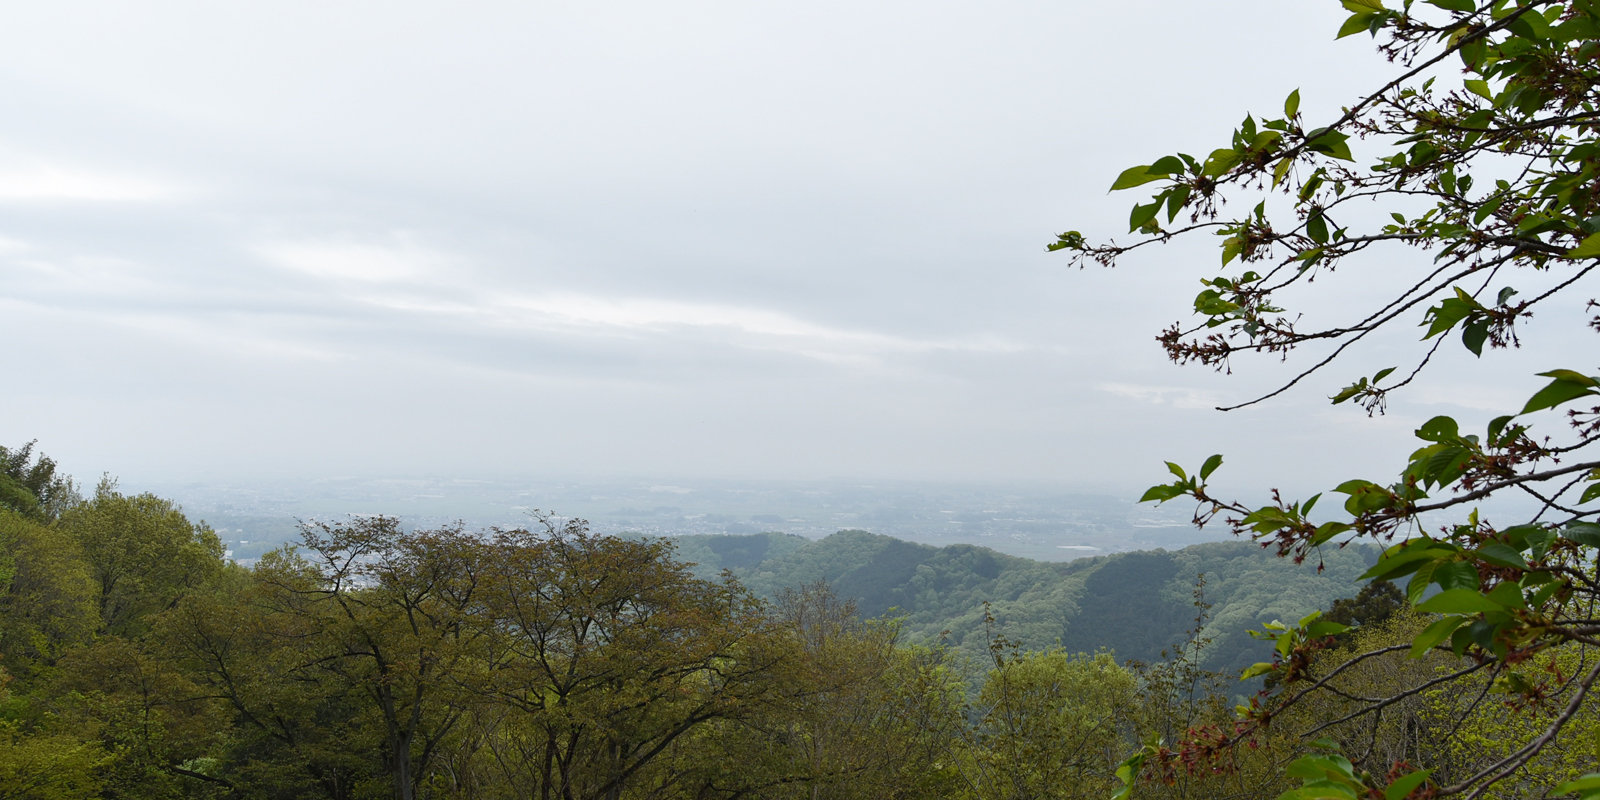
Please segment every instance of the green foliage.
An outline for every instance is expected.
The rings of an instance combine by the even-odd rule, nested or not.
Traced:
[[[732,573],[758,594],[774,599],[787,589],[822,579],[869,615],[892,613],[900,617],[908,640],[929,645],[942,639],[973,659],[987,659],[986,615],[992,615],[1001,634],[1022,646],[1042,650],[1058,645],[1073,653],[1109,649],[1119,658],[1152,661],[1182,640],[1193,616],[1190,594],[1196,575],[1206,575],[1216,643],[1206,654],[1208,669],[1236,672],[1267,657],[1269,648],[1247,636],[1246,628],[1278,618],[1296,619],[1341,598],[1366,566],[1359,551],[1331,552],[1320,567],[1286,565],[1246,543],[1204,543],[1173,552],[1137,552],[1057,564],[1036,562],[966,545],[934,548],[857,531],[844,531],[816,542],[785,536],[783,554]],[[700,552],[714,558],[699,536],[674,538],[684,553]],[[714,574],[717,563],[702,564],[703,574]]]
[[[22,731],[14,724],[0,722],[0,797],[9,800],[75,800],[93,796],[101,787],[100,772],[106,755],[94,743],[81,741],[72,735]]]
[[[1137,681],[1131,672],[1117,664],[1108,653],[1074,656],[1059,648],[1030,652],[1008,652],[1002,646],[995,654],[995,666],[987,675],[977,697],[975,738],[977,761],[985,778],[979,798],[1100,798],[1112,788],[1112,766],[1117,762],[1134,715]]]
[[[1050,249],[1109,265],[1131,250],[1203,229],[1221,236],[1221,263],[1246,265],[1241,273],[1202,278],[1193,326],[1174,326],[1158,337],[1172,360],[1231,370],[1235,355],[1266,352],[1283,358],[1311,342],[1333,348],[1286,384],[1244,406],[1276,396],[1338,362],[1351,345],[1410,319],[1428,344],[1404,371],[1390,366],[1346,385],[1331,398],[1383,413],[1390,393],[1416,382],[1451,332],[1472,355],[1518,346],[1518,324],[1600,267],[1600,129],[1592,123],[1600,103],[1600,7],[1588,0],[1438,0],[1387,7],[1377,0],[1343,0],[1350,14],[1335,36],[1369,33],[1399,74],[1315,128],[1302,115],[1298,90],[1290,95],[1281,118],[1245,118],[1226,146],[1202,160],[1181,153],[1121,173],[1114,189],[1150,185],[1166,223],[1146,203],[1133,206],[1133,228],[1148,235],[1128,245],[1095,245],[1077,231],[1062,235]],[[1406,796],[1432,771],[1435,795],[1533,796],[1552,788],[1531,778],[1579,722],[1600,669],[1591,652],[1566,669],[1550,660],[1551,679],[1534,680],[1519,671],[1557,651],[1593,649],[1594,559],[1600,544],[1600,462],[1592,459],[1600,437],[1600,379],[1575,369],[1540,367],[1548,382],[1523,403],[1471,434],[1453,417],[1435,416],[1413,432],[1420,444],[1393,480],[1346,480],[1331,491],[1345,496],[1342,512],[1313,514],[1319,497],[1251,506],[1210,495],[1205,479],[1168,464],[1178,480],[1151,488],[1145,500],[1194,499],[1199,523],[1216,519],[1299,562],[1352,542],[1382,543],[1385,551],[1362,579],[1407,581],[1402,599],[1423,617],[1404,615],[1409,639],[1330,668],[1317,654],[1348,639],[1314,616],[1265,626],[1276,657],[1253,669],[1277,689],[1243,707],[1236,732],[1209,741],[1189,734],[1175,751],[1146,750],[1145,771],[1163,774],[1182,753],[1229,751],[1326,689],[1354,704],[1337,719],[1384,718],[1436,681],[1457,699],[1484,669],[1515,715],[1534,724],[1503,726],[1502,749],[1458,769],[1448,743],[1471,737],[1470,712],[1432,730],[1444,740],[1388,750],[1425,771],[1379,763],[1373,746],[1305,757],[1289,769],[1306,783],[1283,797]],[[1314,309],[1340,266],[1339,278],[1357,273],[1370,308],[1315,326],[1292,307]],[[1372,594],[1338,610],[1366,628],[1388,629],[1400,591],[1374,588],[1388,599]],[[1540,508],[1524,519],[1490,521],[1472,508],[1483,498],[1514,492],[1532,497]],[[1364,689],[1328,689],[1334,672],[1361,675],[1403,653],[1418,664]],[[1351,260],[1377,259],[1383,270],[1352,272]],[[1388,211],[1389,223],[1354,212],[1357,205]],[[1542,426],[1552,410],[1564,412],[1565,427]],[[1459,666],[1441,678],[1433,674],[1439,658]],[[1574,773],[1562,791],[1591,791]],[[1432,259],[1406,259],[1400,248],[1432,252]],[[1573,319],[1567,323],[1600,330],[1600,318]]]
[[[1590,705],[1566,715],[1553,700],[1593,658],[1580,643],[1532,652],[1512,638],[1560,581],[1521,581],[1461,567],[1469,553],[1494,569],[1536,574],[1600,540],[1600,525],[1529,526],[1473,548],[1423,537],[1379,553],[1354,547],[1324,553],[1318,565],[1288,565],[1242,541],[1045,565],[970,546],[931,548],[853,530],[815,543],[785,536],[685,538],[705,577],[726,566],[772,593],[768,604],[729,578],[696,577],[667,541],[594,536],[579,521],[530,531],[404,530],[383,516],[304,527],[301,546],[268,553],[252,571],[222,563],[215,538],[160,498],[122,496],[109,480],[51,524],[0,509],[5,664],[19,674],[0,706],[0,796],[128,798],[491,798],[553,795],[577,798],[1073,798],[1134,793],[1164,798],[1380,793],[1397,799],[1425,779],[1435,788],[1496,763],[1519,738],[1558,719],[1582,740],[1556,740],[1502,787],[1507,798],[1567,780],[1581,792],[1587,745],[1600,728]],[[1350,756],[1322,752],[1289,768],[1296,732],[1315,729]],[[1237,699],[1241,666],[1260,658],[1268,693]],[[1275,695],[1312,677],[1338,689],[1274,704]],[[1420,611],[1399,608],[1404,595],[1383,576],[1409,577]],[[1398,696],[1368,724],[1367,698]],[[1479,697],[1430,687],[1473,680]],[[1531,717],[1503,714],[1480,699],[1533,710]],[[1260,643],[1237,635],[1254,624],[1267,628]],[[1361,574],[1381,578],[1345,598]],[[1472,637],[1461,662],[1448,646]],[[864,616],[851,595],[876,604]]]
[[[1355,597],[1336,600],[1322,619],[1349,627],[1381,624],[1406,606],[1406,597],[1389,581],[1377,580],[1364,585]]]
[[[1359,773],[1351,762],[1339,753],[1339,746],[1328,738],[1312,744],[1319,752],[1304,756],[1289,764],[1285,774],[1301,781],[1301,787],[1279,794],[1279,800],[1350,800],[1378,796],[1388,800],[1403,800],[1426,782],[1434,770],[1429,769],[1405,772],[1383,787],[1376,785],[1370,774]]]
[[[35,459],[33,452],[34,442],[30,442],[13,450],[0,445],[0,508],[4,508],[40,521],[52,521],[67,507],[78,499],[75,484],[68,478],[57,474],[55,461],[41,454]]]
[[[962,705],[962,681],[937,650],[897,647],[899,628],[893,620],[862,620],[851,605],[819,583],[783,592],[773,611],[783,649],[794,655],[775,668],[773,689],[748,713],[721,720],[685,747],[695,752],[715,754],[690,778],[697,794],[715,797],[753,795],[771,798],[943,798],[961,795],[960,742],[965,720]]]
[[[8,474],[0,473],[0,509],[32,519],[42,519],[44,515],[37,498],[27,487]]]
[[[16,512],[0,509],[0,663],[11,673],[29,681],[42,669],[51,665],[69,649],[88,643],[96,628],[93,586],[78,544],[59,527],[43,525]]]
[[[223,550],[219,539],[204,523],[192,524],[175,504],[150,494],[128,496],[118,492],[116,483],[108,478],[101,481],[93,497],[64,511],[58,525],[76,542],[95,588],[94,599],[100,614],[100,631],[132,638],[142,635],[148,616],[177,604],[182,598],[221,572]]]

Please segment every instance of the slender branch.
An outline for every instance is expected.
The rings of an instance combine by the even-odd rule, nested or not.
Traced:
[[[1413,506],[1404,515],[1409,517],[1430,511],[1439,510],[1486,497],[1497,491],[1524,483],[1541,481],[1578,471],[1600,468],[1600,460],[1575,464],[1569,466],[1540,473],[1532,473],[1489,484],[1477,490],[1435,503]]]
[[[1453,673],[1430,680],[1412,688],[1390,696],[1373,705],[1358,710],[1340,718],[1324,722],[1301,734],[1302,737],[1308,737],[1328,728],[1370,713],[1374,713],[1434,686],[1466,676],[1494,662],[1480,662]]]

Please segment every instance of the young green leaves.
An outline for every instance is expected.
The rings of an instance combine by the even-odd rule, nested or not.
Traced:
[[[1365,31],[1375,36],[1386,20],[1399,15],[1395,12],[1386,9],[1379,0],[1343,0],[1342,5],[1353,13],[1343,24],[1339,30],[1336,38],[1341,38]]]
[[[1161,503],[1186,495],[1199,497],[1205,486],[1204,482],[1222,463],[1222,456],[1217,454],[1208,458],[1202,466],[1197,476],[1190,477],[1183,468],[1172,462],[1166,462],[1169,471],[1179,479],[1172,483],[1149,487],[1139,501],[1140,503],[1154,501]]]
[[[1313,611],[1292,626],[1276,621],[1263,624],[1263,630],[1248,630],[1252,638],[1274,641],[1274,661],[1256,663],[1242,672],[1241,681],[1269,673],[1281,673],[1286,665],[1294,660],[1296,653],[1308,645],[1349,630],[1349,626],[1327,620],[1320,619],[1321,611]]]
[[[1586,376],[1571,370],[1559,369],[1538,374],[1554,380],[1530,398],[1520,414],[1525,414],[1548,408],[1552,408],[1583,397],[1600,396],[1600,378]]]
[[[1461,324],[1463,345],[1477,356],[1481,356],[1484,345],[1497,325],[1504,327],[1509,326],[1520,312],[1519,308],[1508,307],[1508,301],[1518,293],[1510,287],[1502,288],[1495,307],[1487,307],[1459,287],[1454,287],[1454,296],[1448,297],[1426,311],[1422,325],[1428,327],[1424,340],[1440,335]]]
[[[1279,795],[1277,800],[1367,800],[1380,797],[1384,800],[1403,800],[1424,785],[1434,770],[1429,769],[1413,771],[1402,774],[1380,790],[1371,774],[1365,771],[1358,772],[1353,764],[1339,753],[1339,746],[1332,739],[1322,738],[1313,743],[1313,747],[1321,751],[1301,757],[1288,766],[1286,776],[1301,779],[1301,788],[1289,790]]]

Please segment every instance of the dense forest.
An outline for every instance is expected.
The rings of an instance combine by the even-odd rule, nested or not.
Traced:
[[[760,598],[777,599],[784,590],[823,581],[867,616],[897,617],[905,640],[925,646],[943,642],[970,657],[980,659],[993,632],[1031,650],[1059,646],[1073,652],[1111,651],[1118,659],[1153,661],[1183,642],[1195,624],[1195,591],[1209,608],[1206,632],[1214,640],[1200,656],[1200,665],[1214,671],[1236,673],[1271,656],[1271,644],[1248,636],[1248,630],[1277,619],[1298,619],[1353,592],[1358,576],[1376,561],[1377,549],[1355,546],[1326,553],[1320,563],[1296,565],[1277,558],[1253,543],[1241,541],[1194,545],[1175,552],[1139,551],[1060,563],[1017,558],[972,545],[933,547],[860,531],[842,531],[819,541],[783,534],[681,536],[672,539],[678,558],[694,563],[695,574],[712,579],[725,569]]]
[[[166,499],[124,493],[108,478],[85,494],[28,447],[0,451],[0,667],[0,798],[987,798],[1104,797],[1117,787],[1116,766],[1133,747],[1232,719],[1239,671],[1208,668],[1210,616],[1275,614],[1271,592],[1324,593],[1362,562],[1302,572],[1227,546],[1115,556],[1063,565],[1024,561],[973,547],[928,548],[853,530],[813,543],[777,535],[688,539],[679,553],[670,542],[592,535],[581,522],[544,518],[530,530],[403,530],[393,518],[367,517],[303,525],[301,544],[271,553],[248,570],[224,559],[217,536]],[[1429,726],[1467,725],[1482,735],[1482,754],[1454,747],[1437,755],[1467,766],[1493,754],[1500,715],[1482,707],[1460,718],[1461,697],[1416,694],[1378,725],[1334,722],[1326,733],[1391,749],[1427,747]],[[1234,768],[1182,776],[1152,794],[1176,797],[1276,794],[1300,717],[1255,749],[1233,753]],[[1385,583],[1333,603],[1330,614],[1353,626],[1324,657],[1375,642],[1403,639],[1423,623]],[[1395,657],[1351,672],[1350,680],[1380,686],[1446,665]],[[1553,771],[1594,754],[1551,750]],[[1141,657],[1124,661],[1104,648],[1112,641]]]

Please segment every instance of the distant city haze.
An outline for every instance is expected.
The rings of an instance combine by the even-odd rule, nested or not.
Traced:
[[[203,513],[267,514],[236,499],[251,485],[303,492],[274,514],[363,511],[497,521],[528,485],[627,485],[553,509],[626,528],[704,513],[739,527],[800,506],[774,494],[769,509],[715,499],[714,482],[836,482],[853,492],[845,510],[805,522],[821,528],[903,524],[864,516],[897,504],[859,487],[898,481],[960,486],[961,505],[931,498],[916,513],[995,511],[956,528],[1083,513],[1045,497],[1111,497],[1124,524],[1140,490],[1166,476],[1162,463],[1226,454],[1218,485],[1255,498],[1274,485],[1296,493],[1395,470],[1419,421],[1446,412],[1473,426],[1520,403],[1539,381],[1525,367],[1587,357],[1544,333],[1568,330],[1567,308],[1549,308],[1527,326],[1515,370],[1503,353],[1486,353],[1466,391],[1469,354],[1446,347],[1432,376],[1378,418],[1326,401],[1343,384],[1416,354],[1417,334],[1403,330],[1351,352],[1351,361],[1267,404],[1223,415],[1211,409],[1273,389],[1303,362],[1237,361],[1232,376],[1168,364],[1153,337],[1188,314],[1200,279],[1220,269],[1209,241],[1144,252],[1116,270],[1071,270],[1043,245],[1069,227],[1100,239],[1121,235],[1138,192],[1106,194],[1119,170],[1179,150],[1201,154],[1221,145],[1244,113],[1271,114],[1299,87],[1307,120],[1328,119],[1389,69],[1364,36],[1330,41],[1344,13],[1335,2],[1118,3],[514,3],[32,4],[9,9],[0,43],[0,327],[7,341],[0,442],[32,441],[85,482],[110,472],[129,490],[162,489]],[[487,482],[501,493],[420,507],[420,488],[371,493],[369,503],[318,504],[333,481]],[[1361,266],[1318,281],[1307,318],[1335,319],[1362,297]],[[978,501],[981,493],[1034,497],[1011,511]]]
[[[593,530],[615,535],[666,537],[701,534],[747,534],[778,531],[817,540],[842,530],[864,530],[928,544],[976,543],[1013,555],[1048,561],[1065,561],[1143,548],[1174,548],[1229,537],[1226,529],[1194,530],[1185,507],[1138,505],[1123,497],[1071,493],[1047,484],[965,484],[910,482],[685,481],[690,485],[660,484],[630,480],[552,482],[532,480],[403,479],[369,480],[343,478],[317,481],[157,485],[150,488],[181,501],[189,517],[207,522],[219,533],[230,558],[247,564],[283,544],[298,542],[301,523],[344,522],[352,515],[397,515],[406,527],[539,527],[545,518],[584,518]]]

